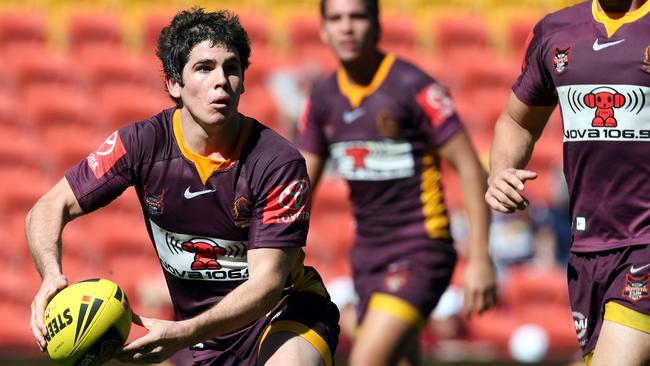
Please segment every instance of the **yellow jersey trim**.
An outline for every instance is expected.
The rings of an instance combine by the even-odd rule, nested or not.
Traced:
[[[326,366],[333,366],[333,359],[331,351],[326,341],[314,330],[299,322],[288,320],[281,320],[272,323],[267,327],[262,336],[258,350],[258,355],[263,343],[267,337],[273,334],[281,332],[288,332],[296,334],[310,343],[318,350]]]
[[[290,282],[292,283],[292,287],[298,292],[307,292],[319,295],[323,297],[327,297],[327,291],[322,282],[315,276],[315,272],[306,270],[304,264],[305,255],[303,250],[300,250],[299,258],[294,265],[290,273]]]
[[[584,357],[585,362],[585,366],[590,366],[594,355],[594,351],[592,351]]]
[[[378,310],[389,313],[404,321],[408,324],[417,328],[421,328],[425,325],[426,321],[425,317],[421,314],[419,310],[411,304],[400,298],[395,296],[383,293],[374,293],[370,299],[368,307],[369,310]]]
[[[645,2],[641,7],[633,11],[626,13],[623,17],[616,19],[611,18],[603,11],[598,8],[598,0],[592,0],[592,12],[594,19],[604,25],[608,33],[608,37],[612,37],[619,28],[625,24],[633,22],[648,14],[650,11],[650,1]]]
[[[432,149],[428,149],[425,153],[422,159],[423,169],[421,179],[421,192],[420,197],[425,223],[425,227],[430,238],[438,239],[451,237],[449,230],[449,219],[447,215],[441,188],[441,175],[439,170],[436,166],[436,158]]]
[[[362,86],[352,83],[349,79],[344,69],[340,68],[337,73],[337,80],[338,86],[342,94],[347,97],[351,106],[355,109],[359,107],[364,98],[375,92],[384,81],[396,59],[394,54],[389,53],[383,59],[370,84],[366,86]]]
[[[650,315],[638,312],[613,301],[606,302],[605,308],[604,319],[647,333],[650,333]]]
[[[193,162],[200,177],[203,184],[205,185],[208,179],[215,171],[225,169],[233,165],[238,159],[242,149],[249,136],[252,126],[252,122],[246,117],[241,115],[243,125],[238,140],[232,159],[223,160],[207,157],[191,151],[184,142],[180,119],[180,110],[178,109],[174,112],[173,119],[173,132],[180,150],[184,157]]]

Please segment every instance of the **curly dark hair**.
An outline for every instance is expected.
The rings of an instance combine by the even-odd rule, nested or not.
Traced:
[[[227,11],[206,12],[201,8],[195,8],[179,12],[173,19],[169,25],[163,28],[159,36],[156,54],[161,61],[165,76],[183,85],[182,72],[191,51],[196,44],[208,40],[215,45],[225,45],[227,48],[238,51],[242,72],[249,66],[249,59],[251,51],[248,35],[240,23],[238,18],[234,13]],[[181,106],[181,101],[172,97],[177,105]]]

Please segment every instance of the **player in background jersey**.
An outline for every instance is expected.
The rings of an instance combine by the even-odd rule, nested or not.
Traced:
[[[315,85],[301,125],[299,146],[307,162],[308,171],[313,185],[317,184],[327,158],[332,159],[338,171],[348,181],[357,226],[355,242],[350,254],[355,289],[359,296],[357,315],[359,330],[351,354],[351,365],[388,365],[402,361],[413,364],[419,364],[418,344],[421,328],[449,283],[456,259],[440,182],[439,159],[445,159],[460,173],[464,200],[472,230],[465,279],[465,299],[468,313],[484,311],[495,303],[494,271],[488,252],[489,209],[482,199],[487,175],[481,165],[445,90],[421,70],[389,53],[384,53],[377,48],[380,35],[378,0],[321,0],[322,20],[321,36],[339,60],[341,70]]]
[[[134,186],[142,206],[146,225],[167,282],[175,312],[175,322],[135,316],[133,321],[148,328],[148,334],[126,345],[117,356],[122,361],[142,363],[162,362],[181,349],[191,347],[195,365],[331,365],[338,340],[338,311],[331,301],[317,272],[303,264],[310,206],[310,186],[304,161],[297,150],[284,139],[258,122],[238,112],[239,97],[244,90],[244,72],[249,63],[250,48],[248,38],[236,16],[228,12],[204,12],[201,8],[179,13],[160,33],[157,53],[163,65],[167,90],[177,105],[147,120],[128,125],[113,133],[96,152],[66,172],[66,176],[38,201],[27,216],[26,225],[29,246],[42,279],[42,284],[32,304],[31,327],[40,349],[46,348],[43,314],[46,303],[68,283],[61,266],[61,234],[66,223],[109,203],[130,186]]]
[[[650,41],[648,37],[650,26],[650,3],[642,0],[613,1],[590,0],[545,16],[535,27],[528,45],[521,74],[515,83],[507,106],[497,122],[490,156],[491,172],[485,199],[494,210],[506,213],[527,208],[526,181],[536,178],[538,173],[524,169],[553,109],[560,104],[564,129],[564,171],[569,190],[572,237],[568,269],[569,293],[577,336],[586,362],[594,366],[612,365],[637,366],[650,362],[650,303],[648,284],[650,277],[650,188],[648,184],[650,161],[646,157],[650,149]]]

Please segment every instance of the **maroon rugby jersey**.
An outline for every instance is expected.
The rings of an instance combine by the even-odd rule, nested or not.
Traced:
[[[337,170],[348,182],[357,226],[356,246],[384,246],[398,243],[400,250],[431,245],[431,239],[450,239],[449,222],[444,202],[439,169],[439,159],[436,148],[443,144],[462,128],[446,90],[418,68],[389,54],[384,58],[370,85],[363,87],[352,85],[342,69],[315,85],[301,124],[300,148],[311,153],[332,158]],[[392,251],[377,250],[376,256],[390,255]]]
[[[247,251],[264,247],[299,247],[305,245],[309,220],[310,200],[309,183],[303,158],[286,140],[256,121],[242,116],[243,127],[238,147],[240,158],[229,164],[198,156],[184,146],[178,112],[171,108],[147,120],[124,127],[112,134],[98,150],[66,173],[66,177],[85,214],[105,205],[118,196],[129,186],[134,185],[142,206],[148,231],[160,259],[178,320],[197,315],[213,305],[248,278]],[[287,286],[298,291],[309,291],[325,295],[325,291],[317,273],[302,266],[303,253],[293,269]]]
[[[560,105],[564,130],[564,170],[570,193],[570,211],[572,219],[573,251],[580,252],[605,250],[637,244],[650,244],[650,160],[646,155],[650,150],[650,27],[650,1],[638,10],[617,21],[606,19],[606,15],[597,9],[596,0],[584,2],[549,15],[540,21],[534,29],[520,77],[513,86],[513,91],[521,101],[529,105]]]

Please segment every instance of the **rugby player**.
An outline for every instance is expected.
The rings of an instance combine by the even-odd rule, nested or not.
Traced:
[[[128,125],[111,134],[99,149],[65,173],[65,177],[38,201],[28,214],[26,225],[29,246],[43,281],[32,305],[31,327],[40,349],[46,348],[43,314],[45,304],[68,283],[61,267],[61,233],[66,223],[108,204],[130,186],[134,186],[143,209],[146,225],[166,279],[175,311],[175,321],[169,321],[135,316],[133,320],[149,329],[147,334],[125,346],[117,356],[122,361],[144,363],[161,362],[183,348],[192,347],[195,365],[331,365],[338,340],[338,310],[332,304],[317,271],[302,265],[310,211],[310,187],[304,159],[290,143],[257,121],[237,112],[250,52],[248,38],[237,17],[229,12],[205,12],[201,9],[179,12],[159,36],[157,53],[163,64],[167,90],[177,105],[143,121]]]
[[[337,170],[348,182],[357,226],[355,243],[350,253],[355,289],[359,296],[357,318],[360,327],[351,352],[351,365],[385,365],[400,362],[419,364],[419,334],[426,320],[449,283],[457,258],[449,228],[449,218],[444,201],[440,178],[440,159],[444,159],[459,172],[464,200],[471,227],[467,271],[465,275],[465,299],[468,312],[482,312],[495,303],[495,283],[494,270],[488,252],[489,209],[482,199],[487,177],[465,132],[446,90],[417,67],[377,48],[380,35],[378,0],[322,0],[320,4],[322,19],[321,37],[338,59],[340,66],[338,71],[314,86],[300,129],[299,147],[305,158],[313,187],[317,184],[327,159],[331,157]]]
[[[508,104],[497,122],[490,156],[491,172],[485,199],[494,210],[507,213],[525,209],[528,203],[525,194],[526,181],[537,178],[537,173],[524,169],[553,109],[560,103],[564,132],[564,171],[569,189],[572,238],[568,269],[569,294],[577,336],[587,365],[640,366],[650,361],[650,299],[647,292],[650,275],[650,189],[648,182],[650,163],[646,157],[650,147],[650,43],[648,39],[650,3],[643,0],[589,0],[548,15],[536,25],[528,42],[521,74],[514,84]]]

